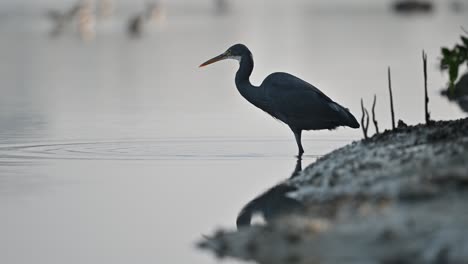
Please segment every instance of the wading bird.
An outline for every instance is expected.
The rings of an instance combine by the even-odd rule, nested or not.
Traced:
[[[355,118],[348,110],[331,99],[314,86],[294,76],[287,73],[279,72],[270,74],[258,87],[251,84],[249,78],[252,72],[254,65],[252,54],[248,48],[242,44],[236,44],[223,53],[207,61],[199,66],[202,67],[224,59],[234,59],[238,61],[240,65],[235,78],[235,83],[240,94],[248,101],[272,116],[288,125],[292,131],[294,133],[300,156],[304,153],[301,141],[301,136],[302,130],[311,130],[332,129],[342,126],[348,126],[354,128],[359,128],[359,124]]]

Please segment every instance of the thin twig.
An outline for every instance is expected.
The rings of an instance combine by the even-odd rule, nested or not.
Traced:
[[[369,126],[369,122],[370,116],[367,109],[365,107],[364,109],[366,116],[366,137],[367,135],[368,128]]]
[[[392,122],[392,129],[395,129],[395,117],[394,113],[393,98],[391,84],[391,74],[390,67],[388,67],[388,85],[389,89],[390,105],[391,114]]]
[[[363,99],[361,97],[361,107],[362,113],[361,122],[361,126],[364,136],[365,139],[369,138],[368,137],[367,133],[369,122],[369,118],[367,110],[364,107],[363,103]],[[365,122],[366,115],[367,113],[367,122]]]
[[[375,128],[376,134],[379,134],[378,122],[377,121],[375,115],[376,97],[376,96],[374,93],[374,98],[372,108],[372,118]]]
[[[424,80],[425,98],[425,118],[426,124],[429,124],[431,122],[430,117],[430,113],[428,109],[428,107],[429,99],[427,89],[427,55],[423,49],[422,54],[423,64]]]

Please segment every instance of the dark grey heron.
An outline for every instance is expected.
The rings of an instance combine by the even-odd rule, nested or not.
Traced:
[[[199,66],[202,67],[224,59],[234,59],[238,61],[240,65],[235,78],[235,82],[238,90],[244,98],[257,107],[288,125],[294,134],[299,151],[299,157],[304,153],[301,141],[301,136],[302,130],[309,130],[334,129],[340,126],[348,126],[352,128],[359,128],[359,124],[353,115],[347,109],[335,102],[314,86],[288,73],[279,72],[270,74],[258,87],[251,84],[249,78],[253,70],[254,64],[252,54],[248,48],[242,44],[236,44],[223,53],[207,61]]]

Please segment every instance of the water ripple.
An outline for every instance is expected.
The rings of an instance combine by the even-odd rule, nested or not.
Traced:
[[[73,142],[43,142],[27,144],[9,144],[0,145],[0,162],[4,163],[22,160],[60,159],[83,160],[150,160],[173,159],[238,159],[261,158],[280,158],[293,156],[295,152],[288,153],[287,149],[292,149],[294,143],[289,140],[274,139],[270,140],[246,139],[184,139],[156,140],[127,140],[105,141]],[[310,157],[318,157],[318,155],[307,155]]]

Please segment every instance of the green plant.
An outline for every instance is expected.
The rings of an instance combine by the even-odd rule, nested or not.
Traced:
[[[455,82],[458,78],[459,68],[462,65],[466,62],[468,66],[468,37],[461,36],[462,44],[456,44],[454,48],[451,49],[444,47],[441,48],[442,57],[440,63],[441,70],[444,71],[448,70],[449,76],[449,95],[453,95],[455,91],[454,92],[455,86]]]

